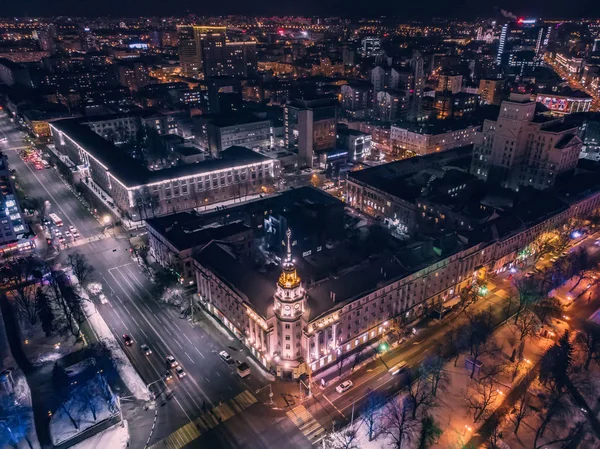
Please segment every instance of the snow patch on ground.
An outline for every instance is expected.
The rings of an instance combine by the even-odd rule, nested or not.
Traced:
[[[49,427],[52,443],[56,446],[73,438],[88,429],[99,424],[115,415],[117,411],[114,405],[110,403],[104,398],[99,397],[96,403],[96,419],[89,408],[85,408],[76,403],[76,396],[71,401],[71,405],[60,406],[53,415],[50,421]],[[88,382],[100,382],[98,377],[89,380]],[[69,413],[77,424],[77,429],[70,419]],[[99,385],[98,390],[103,388]],[[67,412],[64,407],[67,407],[68,413]]]
[[[125,419],[122,423],[119,423],[103,431],[98,433],[82,442],[72,446],[72,449],[125,449],[129,444],[129,432],[128,423]]]
[[[103,341],[110,350],[120,376],[123,381],[131,393],[138,399],[146,401],[150,400],[149,392],[145,384],[118,343],[105,321],[97,310],[94,304],[88,300],[83,300],[83,306],[89,323],[100,341]],[[85,293],[81,295],[86,297]]]

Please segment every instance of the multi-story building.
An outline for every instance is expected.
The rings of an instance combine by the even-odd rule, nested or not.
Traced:
[[[564,89],[563,91],[555,92],[539,92],[536,97],[536,101],[544,105],[551,111],[553,115],[563,116],[563,115],[581,112],[589,112],[593,100],[592,97],[583,92],[578,90]]]
[[[52,122],[51,127],[56,152],[70,159],[73,164],[79,166],[79,177],[85,182],[94,181],[94,191],[119,209],[122,216],[136,222],[141,220],[187,210],[217,202],[239,198],[258,193],[273,185],[279,173],[279,162],[244,147],[232,147],[220,153],[220,157],[193,164],[176,166],[159,170],[150,170],[83,124],[79,118]]]
[[[199,76],[203,73],[204,77],[229,76],[247,77],[257,71],[256,45],[255,41],[241,41],[237,42],[227,40],[226,26],[182,25],[177,27],[179,44],[179,56],[183,74],[190,76]]]
[[[471,169],[471,173],[484,180],[490,181],[518,191],[520,186],[532,186],[539,189],[545,189],[553,186],[557,176],[573,171],[578,161],[582,146],[575,126],[565,124],[559,119],[551,119],[536,114],[536,102],[531,102],[529,94],[512,93],[509,100],[502,101],[499,117],[495,120],[485,120],[482,128],[481,139],[475,144]]]
[[[489,104],[496,105],[500,105],[503,98],[503,93],[504,89],[505,81],[504,79],[481,79],[479,85],[478,93],[481,99],[481,104],[485,105]]]
[[[362,39],[361,44],[361,53],[363,57],[368,57],[377,56],[382,53],[381,46],[381,39],[377,37],[369,36]]]
[[[124,62],[120,62],[117,67],[120,84],[128,88],[132,91],[136,92],[147,85],[153,83],[153,79],[150,77],[148,68],[146,64],[140,61],[128,61]]]
[[[241,115],[214,116],[210,115],[202,115],[194,118],[193,122],[195,139],[198,145],[209,152],[213,157],[217,157],[224,150],[232,146],[243,146],[255,150],[268,149],[272,147],[273,143],[272,126],[270,120],[257,118],[253,116]]]
[[[380,120],[390,122],[401,118],[408,112],[409,98],[405,91],[388,89],[388,90],[381,91],[376,93],[376,99],[374,107],[374,116]]]
[[[371,110],[373,102],[373,86],[367,82],[352,82],[341,86],[341,107],[345,114],[354,118],[364,118],[368,116]]]
[[[453,74],[449,72],[445,72],[440,74],[438,80],[437,91],[449,91],[453,94],[456,94],[462,91],[463,76],[458,74]]]
[[[0,256],[4,257],[16,253],[28,251],[35,247],[35,235],[30,230],[23,216],[14,187],[11,174],[9,170],[8,159],[4,154],[0,154]]]
[[[321,150],[334,148],[336,141],[336,130],[338,119],[338,104],[336,100],[328,97],[319,97],[312,99],[293,99],[284,106],[284,139],[286,147],[291,148],[297,146],[300,159],[306,163],[309,167],[313,167],[315,152]]]
[[[464,121],[452,120],[445,121],[433,124],[416,124],[407,122],[405,123],[401,122],[391,126],[390,133],[391,144],[394,151],[405,156],[422,156],[433,153],[474,144],[477,134],[480,129],[480,125],[471,125]]]
[[[287,251],[280,272],[270,273],[256,270],[251,259],[234,253],[226,243],[213,242],[205,247],[194,257],[200,303],[250,349],[256,360],[279,377],[292,378],[321,371],[352,355],[362,348],[386,339],[391,327],[403,332],[410,322],[432,310],[457,302],[461,291],[472,286],[475,280],[484,278],[486,272],[500,272],[516,263],[522,251],[543,233],[555,229],[574,217],[584,217],[600,206],[600,186],[597,182],[592,189],[587,179],[566,187],[555,195],[555,204],[546,205],[542,192],[513,210],[499,213],[484,224],[483,238],[466,241],[457,238],[453,245],[434,246],[431,240],[415,242],[396,251],[393,257],[385,256],[359,261],[350,260],[333,275],[318,276],[319,257],[312,254],[304,256],[295,249],[293,233],[281,240]],[[380,188],[393,189],[392,171],[416,173],[430,166],[435,158],[439,164],[455,164],[458,158],[471,157],[468,150],[456,152],[453,159],[444,153],[391,164],[360,179],[362,183],[375,183]],[[415,204],[415,212],[420,213],[423,205]],[[587,173],[584,177],[597,178],[595,173]],[[360,174],[374,169],[368,169],[353,173]],[[304,263],[304,257],[310,258],[310,263]],[[404,187],[396,184],[398,192]],[[312,279],[304,284],[301,279]]]
[[[190,285],[196,283],[196,276],[193,264],[193,256],[209,243],[214,240],[231,243],[236,254],[249,253],[253,239],[253,230],[241,220],[235,221],[219,226],[212,224],[206,224],[202,216],[195,211],[191,211],[145,220],[148,233],[148,245],[150,254],[159,264],[165,268],[171,269],[178,273],[181,284]]]
[[[371,154],[372,136],[369,134],[354,129],[344,128],[340,125],[337,131],[337,137],[338,147],[348,151],[348,160],[352,162],[359,162],[367,158]]]
[[[410,178],[419,173],[434,169],[438,170],[447,165],[468,167],[471,160],[471,146],[467,146],[430,154],[420,157],[406,159],[362,170],[350,172],[347,179],[346,194],[347,204],[371,216],[379,217],[402,232],[412,235],[417,229],[417,207],[416,200],[425,186],[411,182]]]

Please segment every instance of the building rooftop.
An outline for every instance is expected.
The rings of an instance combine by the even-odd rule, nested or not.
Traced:
[[[128,187],[134,187],[152,183],[161,182],[181,177],[201,174],[225,168],[269,161],[270,159],[245,147],[233,146],[222,152],[219,159],[211,159],[194,164],[190,164],[168,168],[161,170],[151,171],[137,160],[132,158],[86,126],[82,124],[80,119],[67,119],[53,122],[52,127],[68,136],[71,140],[84,149],[101,164],[119,181]]]
[[[395,258],[385,257],[367,258],[333,275],[327,272],[324,277],[317,269],[302,258],[296,262],[299,276],[303,281],[308,295],[309,319],[313,320],[323,314],[353,299],[379,287],[382,283],[406,273],[405,269]],[[212,242],[200,251],[195,258],[200,264],[208,268],[218,276],[220,280],[237,293],[265,318],[272,313],[273,298],[276,288],[276,284],[280,271],[280,267],[269,269],[258,267],[248,258],[235,255],[228,244],[216,242]]]
[[[206,225],[202,216],[194,211],[190,211],[146,220],[147,225],[157,231],[179,251],[202,246],[214,240],[217,241],[245,232],[251,231],[251,228],[241,221],[237,221],[221,225]]]
[[[405,121],[399,121],[394,126],[403,129],[407,129],[408,131],[420,134],[436,135],[454,131],[461,130],[474,126],[480,126],[474,124],[470,121],[462,120],[449,119],[447,120],[442,120],[425,123],[417,123]]]
[[[416,192],[411,191],[418,189],[420,193],[421,186],[411,189],[409,185],[401,181],[401,179],[432,167],[440,167],[448,165],[455,165],[470,164],[472,149],[472,145],[470,145],[441,152],[423,156],[411,158],[361,170],[348,173],[349,179],[364,183],[372,187],[402,198],[411,198],[415,196]]]

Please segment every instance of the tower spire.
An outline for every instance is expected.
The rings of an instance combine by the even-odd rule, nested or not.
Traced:
[[[286,230],[287,242],[287,253],[286,262],[290,262],[292,261],[291,250],[291,230],[288,226],[287,232]]]

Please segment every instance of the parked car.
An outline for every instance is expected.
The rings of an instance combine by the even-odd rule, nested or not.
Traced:
[[[227,363],[231,363],[232,359],[230,355],[225,351],[220,351],[219,354],[220,358]]]
[[[340,394],[341,394],[347,391],[351,388],[352,388],[353,384],[353,383],[349,380],[340,384],[336,387],[336,391]]]

